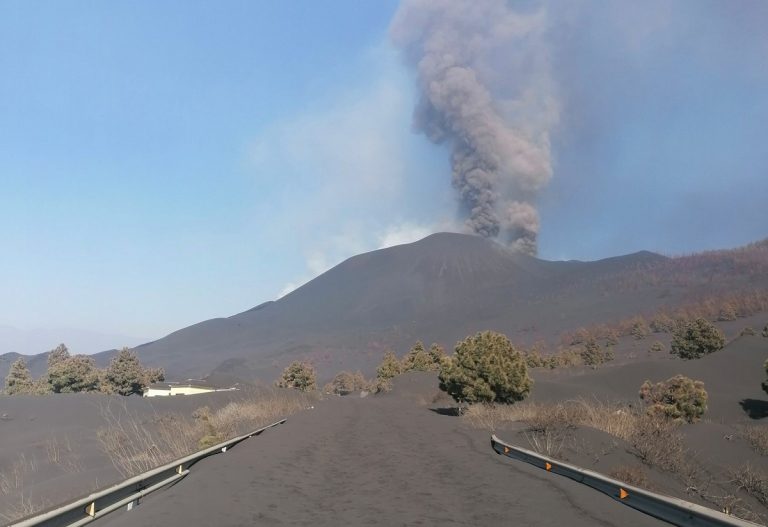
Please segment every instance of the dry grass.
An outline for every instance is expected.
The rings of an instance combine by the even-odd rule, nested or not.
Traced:
[[[48,461],[51,464],[59,467],[66,472],[80,472],[82,468],[79,458],[72,448],[69,438],[66,436],[61,440],[56,437],[51,438],[45,442],[45,448]]]
[[[638,413],[627,407],[582,399],[552,404],[522,403],[511,405],[474,405],[467,409],[465,417],[474,427],[495,430],[504,423],[521,422],[527,426],[526,437],[534,450],[549,455],[560,450],[574,428],[580,426],[593,428],[625,441],[631,445],[633,453],[645,464],[676,473],[685,474],[685,447],[681,436],[677,431],[677,424],[662,417]]]
[[[748,425],[740,428],[740,434],[744,439],[748,441],[752,448],[758,453],[762,455],[768,455],[768,426],[764,425]]]
[[[108,456],[117,470],[125,477],[133,476],[220,442],[237,436],[306,408],[311,402],[313,396],[296,392],[275,391],[267,394],[244,394],[241,399],[229,403],[214,412],[206,407],[198,409],[189,417],[177,414],[156,415],[153,419],[145,421],[130,413],[124,404],[107,404],[100,409],[106,425],[96,432],[103,450]]]
[[[546,404],[526,402],[509,405],[472,405],[463,415],[473,426],[494,431],[506,423],[522,423],[525,427],[524,434],[533,451],[556,458],[564,446],[573,440],[572,432],[575,427],[581,426],[594,428],[626,442],[630,451],[645,465],[667,472],[685,489],[685,493],[695,495],[722,511],[752,521],[763,521],[764,517],[758,513],[736,494],[742,490],[764,506],[768,506],[768,477],[748,466],[743,467],[734,473],[731,482],[715,482],[712,477],[686,448],[683,436],[679,431],[681,424],[658,415],[649,414],[620,405],[613,405],[591,400],[580,399],[560,403]],[[649,488],[647,475],[641,467],[616,467],[610,474],[617,479],[644,488]],[[765,447],[766,429],[760,426],[744,427],[743,434],[756,449]]]
[[[24,453],[20,453],[12,464],[0,473],[0,496],[3,506],[0,512],[0,518],[5,522],[10,522],[31,514],[47,505],[47,503],[34,499],[31,492],[27,490],[29,486],[27,482],[30,476],[38,472],[38,463],[35,457],[27,457]]]
[[[768,475],[751,467],[748,463],[733,472],[733,482],[739,489],[744,491],[755,499],[764,506],[768,506]]]
[[[535,431],[559,428],[572,428],[578,426],[585,426],[597,429],[624,440],[629,440],[635,428],[638,416],[629,409],[620,405],[614,405],[583,399],[579,399],[564,402],[548,404],[527,402],[510,405],[473,405],[467,409],[465,416],[475,427],[493,430],[504,423],[515,422],[523,422]]]
[[[642,466],[634,465],[622,465],[612,470],[609,474],[611,477],[627,484],[646,489],[651,489],[646,470]]]

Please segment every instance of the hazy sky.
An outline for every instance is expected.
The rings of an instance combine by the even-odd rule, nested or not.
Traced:
[[[412,131],[412,112],[417,99],[416,76],[391,43],[389,29],[398,1],[130,2],[0,0],[0,324],[24,329],[65,327],[154,338],[203,319],[234,314],[276,297],[353,254],[458,227],[456,198],[451,187],[448,149]],[[560,117],[551,131],[552,179],[539,196],[541,258],[593,259],[645,249],[674,254],[742,244],[768,236],[768,2],[651,1],[645,2],[522,2],[520,10],[541,9],[547,25],[542,37]]]

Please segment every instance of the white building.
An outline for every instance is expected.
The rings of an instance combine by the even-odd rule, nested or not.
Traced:
[[[236,386],[225,388],[217,387],[201,380],[190,379],[185,382],[161,382],[150,384],[144,391],[142,396],[147,397],[185,395],[191,395],[214,392],[239,390]]]

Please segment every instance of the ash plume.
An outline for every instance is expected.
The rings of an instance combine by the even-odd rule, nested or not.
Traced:
[[[539,218],[535,203],[537,194],[552,176],[549,133],[558,120],[558,107],[551,81],[549,59],[544,39],[546,28],[546,10],[529,4],[525,10],[514,10],[506,0],[403,0],[390,29],[393,42],[403,51],[406,61],[417,71],[420,99],[414,113],[414,129],[424,134],[435,144],[447,144],[451,150],[452,185],[457,190],[468,229],[482,236],[499,239],[513,248],[532,255],[536,255]]]

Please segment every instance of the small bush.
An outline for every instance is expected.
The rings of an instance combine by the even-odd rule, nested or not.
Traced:
[[[223,442],[225,439],[224,435],[218,430],[212,420],[211,410],[208,406],[204,406],[195,410],[192,415],[201,425],[203,431],[203,435],[198,442],[198,449],[202,450]]]
[[[444,362],[439,375],[440,389],[448,393],[458,402],[491,402],[510,403],[524,399],[530,391],[533,383],[529,376],[525,360],[521,353],[515,349],[505,335],[489,331],[470,336],[457,344],[454,355],[451,359]]]
[[[741,331],[740,335],[743,336],[754,336],[756,335],[756,331],[751,327],[746,327]]]
[[[570,341],[570,345],[577,345],[586,343],[591,337],[590,333],[587,329],[583,328],[579,328],[573,335]]]
[[[664,313],[660,313],[651,320],[650,329],[655,333],[671,333],[674,329],[676,325],[675,321],[671,317]]]
[[[527,350],[523,352],[524,357],[528,368],[535,368],[547,366],[549,363],[549,361],[543,357],[535,348],[531,350]]]
[[[671,347],[671,353],[679,356],[684,359],[697,359],[707,354],[715,352],[723,348],[725,344],[725,337],[721,330],[705,319],[699,318],[696,320],[686,323],[674,331]]]
[[[690,423],[694,422],[700,419],[707,409],[707,394],[702,381],[695,381],[680,374],[663,382],[653,384],[649,381],[645,381],[641,387],[639,393],[641,400],[647,404],[649,413],[661,415],[676,420],[685,420]]]
[[[74,355],[56,361],[48,368],[47,379],[53,393],[70,393],[95,391],[98,389],[100,380],[99,370],[97,369],[93,358],[85,355]]]
[[[751,446],[756,452],[762,455],[768,455],[768,426],[764,425],[747,425],[740,430],[740,434]]]
[[[766,324],[761,333],[762,337],[768,338],[768,324]]]
[[[748,463],[740,468],[733,472],[733,483],[740,489],[746,492],[764,506],[768,506],[768,474],[762,472],[753,468]]]
[[[430,354],[426,351],[422,342],[418,340],[416,343],[403,358],[401,372],[414,371],[426,371],[435,370],[436,366]]]
[[[649,334],[650,330],[646,322],[641,316],[633,320],[632,325],[630,332],[631,336],[636,340],[642,340],[646,338]]]
[[[654,353],[662,352],[665,350],[664,345],[659,341],[655,341],[651,346],[648,351]]]
[[[677,473],[683,470],[686,464],[686,451],[682,435],[677,430],[676,424],[663,416],[654,414],[650,414],[641,417],[636,421],[631,433],[627,440],[632,445],[634,453],[641,461],[647,465],[657,467],[670,472]]]
[[[316,373],[314,368],[309,362],[294,361],[284,370],[282,376],[274,383],[281,388],[290,388],[297,389],[301,391],[311,391],[316,389]]]
[[[584,362],[581,353],[570,349],[562,349],[547,359],[547,365],[550,369],[563,368],[582,365]]]
[[[613,360],[614,356],[611,347],[601,348],[593,338],[587,340],[581,353],[581,358],[584,364],[590,366],[595,367],[603,363]]]
[[[158,369],[145,368],[140,362],[136,353],[127,348],[123,348],[111,361],[102,378],[102,390],[111,393],[127,396],[133,394],[141,394],[149,384],[160,381],[164,379],[164,370]]]
[[[365,391],[375,394],[389,392],[392,388],[392,383],[391,379],[383,379],[377,377],[377,378],[367,382],[365,386]]]
[[[5,388],[4,393],[8,395],[30,394],[34,392],[34,382],[31,376],[30,372],[24,359],[20,357],[12,363],[10,370],[5,380]]]
[[[346,371],[342,371],[336,375],[330,384],[331,392],[325,392],[341,395],[346,395],[352,392],[364,390],[366,386],[366,381],[363,375],[360,371],[353,373]]]
[[[736,320],[737,316],[736,311],[734,307],[731,303],[725,303],[721,308],[718,314],[718,321],[731,321]]]
[[[431,369],[438,371],[443,362],[446,358],[445,350],[438,343],[433,343],[430,347],[429,354],[432,364]]]
[[[377,379],[389,380],[402,373],[402,366],[394,352],[388,351],[384,356],[382,361],[377,368]]]

